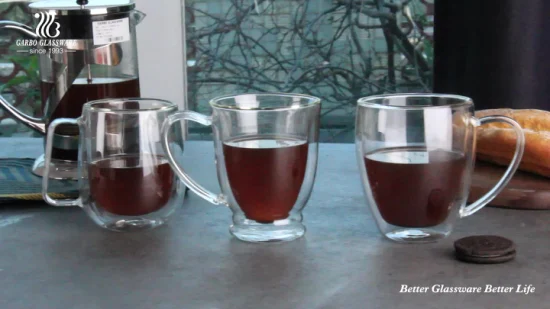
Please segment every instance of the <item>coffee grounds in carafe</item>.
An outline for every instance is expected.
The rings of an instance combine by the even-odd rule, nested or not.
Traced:
[[[77,118],[81,116],[83,105],[89,101],[107,98],[133,98],[140,97],[139,79],[103,78],[94,78],[90,84],[86,78],[77,78],[62,98],[49,119],[50,122],[59,118]],[[78,158],[78,149],[73,149],[69,150],[56,148],[54,144],[52,151],[52,158],[62,160],[67,160],[76,161]],[[60,135],[69,135],[76,136],[79,134],[77,126],[71,125],[61,125],[56,128],[56,133]],[[43,97],[48,95],[54,87],[54,83],[45,82],[41,82],[41,89]]]

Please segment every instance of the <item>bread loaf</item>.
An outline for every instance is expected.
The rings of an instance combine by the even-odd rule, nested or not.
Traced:
[[[524,154],[519,169],[535,173],[543,176],[550,177],[550,112],[532,109],[517,110],[509,109],[491,109],[476,112],[476,117],[480,118],[485,116],[498,115],[506,116],[515,120],[522,126],[526,141]],[[501,165],[508,165],[513,157],[516,144],[516,135],[514,131],[508,124],[496,122],[482,125],[476,129],[476,155],[477,159],[494,163]]]

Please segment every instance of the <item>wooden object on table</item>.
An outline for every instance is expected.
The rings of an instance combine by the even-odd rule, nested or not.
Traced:
[[[490,204],[490,206],[509,208],[522,209],[550,210],[550,179],[530,173],[518,170],[506,187]],[[502,176],[506,168],[498,165],[477,161],[475,165],[475,169],[472,178],[472,184],[470,189],[469,202],[475,201],[491,189]]]

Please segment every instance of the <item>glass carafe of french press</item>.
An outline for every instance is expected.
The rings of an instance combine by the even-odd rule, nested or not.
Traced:
[[[83,105],[88,101],[106,98],[127,98],[140,96],[135,26],[146,16],[135,9],[135,4],[130,0],[94,0],[91,4],[86,0],[46,0],[31,3],[29,7],[35,19],[35,28],[11,21],[0,21],[0,30],[10,29],[23,33],[28,39],[18,40],[17,45],[22,49],[39,55],[40,86],[43,105],[43,118],[39,119],[23,114],[7,102],[4,98],[0,97],[0,105],[22,122],[33,129],[44,134],[50,122],[59,118],[75,118],[81,115]],[[53,144],[52,163],[50,167],[50,178],[63,179],[77,179],[78,142],[78,126],[67,125],[56,128]],[[35,162],[32,172],[42,177],[44,163],[42,155]]]

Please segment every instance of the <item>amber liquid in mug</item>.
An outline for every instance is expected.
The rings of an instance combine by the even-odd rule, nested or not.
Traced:
[[[286,219],[296,202],[305,176],[307,162],[308,144],[306,140],[283,138],[246,137],[228,141],[223,144],[223,151],[228,179],[235,200],[248,219],[263,223],[270,223],[276,220]]]
[[[96,78],[92,79],[92,83],[88,83],[87,78],[77,78],[62,98],[49,119],[50,122],[58,118],[77,118],[81,116],[83,104],[93,100],[108,98],[135,98],[140,96],[139,79],[103,78]],[[70,150],[62,149],[53,147],[52,152],[52,158],[63,160],[77,161],[78,157],[78,149]],[[56,128],[56,133],[62,135],[79,135],[78,127],[73,125],[61,125]],[[41,82],[40,85],[42,98],[48,98],[55,84],[47,82]]]
[[[146,215],[160,209],[167,204],[175,190],[175,182],[174,175],[167,160],[163,156],[143,155],[128,155],[116,156],[92,162],[89,166],[89,173],[90,193],[93,200],[97,205],[112,214],[130,216]]]
[[[371,188],[374,200],[383,219],[390,224],[403,227],[430,227],[443,223],[463,193],[463,177],[466,167],[466,160],[463,154],[455,152],[440,150],[429,151],[425,148],[390,148],[368,154],[364,158],[369,183]]]

